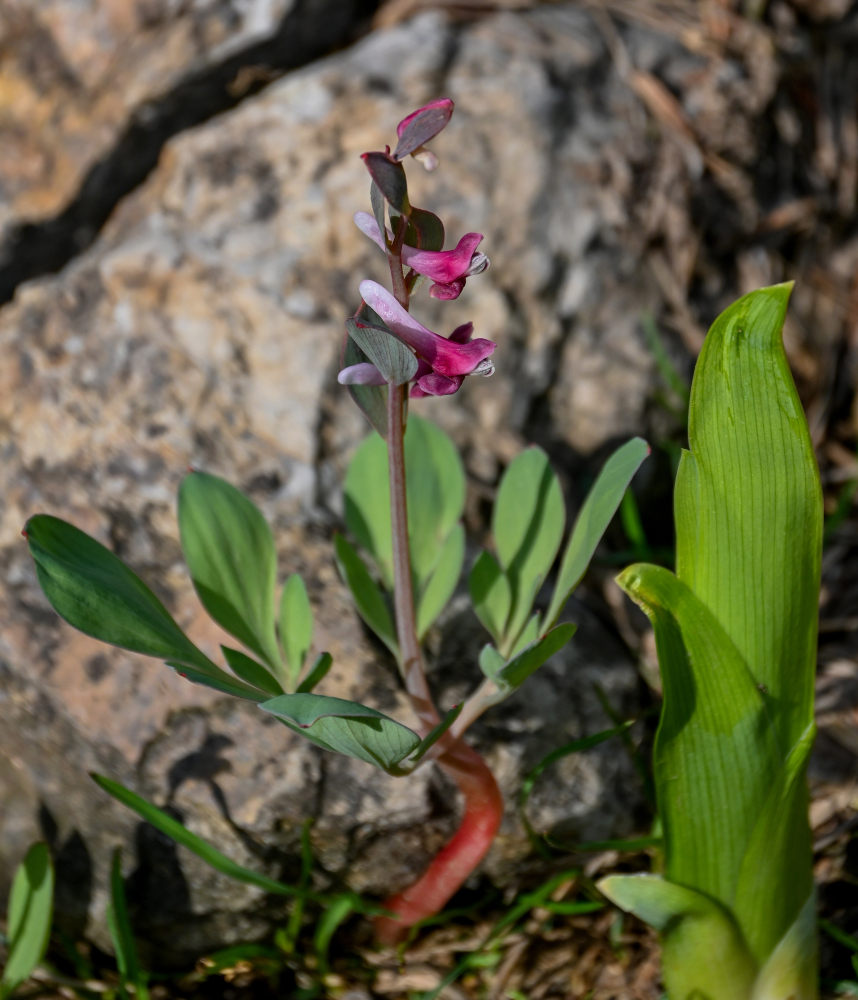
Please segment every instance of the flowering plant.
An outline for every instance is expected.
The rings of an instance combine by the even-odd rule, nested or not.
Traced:
[[[482,679],[471,696],[445,713],[439,711],[427,680],[422,642],[457,587],[464,561],[464,471],[452,443],[438,428],[407,413],[409,398],[455,394],[468,374],[491,375],[495,342],[473,336],[472,323],[460,324],[447,338],[427,329],[410,314],[411,300],[424,278],[432,282],[429,294],[442,301],[458,298],[467,280],[488,267],[478,232],[465,234],[453,249],[444,250],[444,227],[438,216],[410,204],[403,161],[411,155],[432,168],[438,161],[425,147],[451,119],[453,101],[441,98],[414,112],[398,124],[398,146],[362,156],[371,177],[371,213],[357,213],[356,224],[387,256],[391,288],[369,280],[360,283],[361,305],[347,324],[341,381],[377,431],[358,448],[345,481],[346,534],[335,540],[336,560],[361,616],[394,655],[417,721],[414,729],[368,706],[316,692],[332,663],[327,652],[312,657],[313,614],[303,580],[290,575],[277,600],[277,555],[270,529],[255,505],[225,480],[193,470],[180,485],[178,516],[182,547],[196,592],[209,615],[239,643],[220,647],[225,669],[187,637],[148,586],[100,543],[59,518],[38,514],[25,529],[41,586],[56,611],[79,630],[123,648],[161,658],[189,680],[250,701],[316,746],[362,760],[394,775],[405,775],[432,759],[453,778],[465,799],[461,827],[415,884],[387,900],[376,930],[381,941],[397,941],[409,927],[439,910],[484,857],[502,820],[504,801],[484,759],[462,739],[467,727],[491,706],[515,692],[530,674],[573,637],[574,624],[556,624],[569,595],[579,582],[630,481],[649,449],[640,438],[630,441],[611,456],[581,507],[564,551],[547,609],[536,608],[537,596],[560,551],[566,520],[561,487],[542,450],[529,447],[510,464],[499,485],[492,518],[493,551],[483,551],[470,569],[468,587],[474,611],[491,638],[477,657]],[[101,778],[101,786],[141,810],[140,799]]]

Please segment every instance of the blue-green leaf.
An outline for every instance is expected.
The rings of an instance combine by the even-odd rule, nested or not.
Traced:
[[[453,595],[460,576],[464,559],[465,538],[463,526],[456,523],[441,547],[437,562],[417,599],[417,627],[418,637],[421,641],[426,633]]]
[[[147,586],[112,553],[97,541],[67,522],[48,515],[35,515],[27,524],[25,531],[43,591],[57,613],[81,632],[121,648],[163,659],[196,682],[251,698],[256,696],[252,689],[239,683],[209,660],[184,634],[163,605]]]
[[[262,709],[278,718],[291,729],[323,748],[371,763],[389,773],[396,773],[398,764],[418,747],[421,741],[416,733],[389,717],[367,706],[337,698],[306,693],[307,694],[282,695],[261,704]]]
[[[513,593],[513,608],[507,625],[504,645],[511,647],[530,614],[533,601],[559,549],[565,522],[565,508],[559,484],[544,452],[533,445],[518,455],[509,466],[501,480],[493,512],[492,529],[499,561],[511,581]]]
[[[568,623],[556,626],[539,639],[531,643],[500,670],[496,677],[498,685],[513,690],[520,686],[531,674],[570,641],[578,626]]]
[[[382,640],[394,656],[398,658],[398,645],[394,623],[384,595],[372,578],[367,568],[358,554],[343,536],[337,535],[334,540],[337,565],[344,580],[352,593],[358,613],[371,630]]]
[[[508,578],[495,558],[488,551],[483,551],[477,558],[471,570],[468,581],[471,600],[473,608],[480,621],[497,643],[501,642],[505,633],[505,628],[512,606],[512,589]]]
[[[15,873],[9,898],[7,914],[8,957],[0,978],[0,997],[4,1000],[23,982],[29,977],[44,956],[50,935],[53,906],[54,872],[47,844],[39,842],[31,846]]]
[[[238,678],[257,689],[263,694],[272,695],[283,693],[283,689],[278,681],[267,668],[242,651],[222,645],[221,649],[230,668]]]
[[[213,619],[274,669],[279,669],[281,662],[276,636],[274,610],[277,559],[270,528],[260,512],[246,496],[226,481],[215,476],[196,471],[187,475],[180,486],[178,512],[182,548],[196,589],[202,603]]]
[[[562,561],[550,605],[545,616],[546,625],[553,624],[586,571],[596,549],[617,509],[632,478],[649,453],[649,446],[642,438],[634,438],[616,450],[607,460],[586,497],[576,518]]]
[[[307,658],[312,640],[314,624],[313,612],[304,582],[299,574],[291,574],[285,583],[281,595],[279,622],[281,644],[284,651],[288,672],[288,687],[293,690]]]

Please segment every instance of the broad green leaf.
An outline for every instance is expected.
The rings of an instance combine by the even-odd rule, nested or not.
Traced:
[[[649,446],[642,438],[634,438],[619,448],[608,458],[583,503],[577,516],[563,557],[551,602],[545,617],[545,625],[554,624],[566,602],[584,575],[596,549],[622,500],[632,478],[649,453]]]
[[[654,750],[654,770],[659,811],[664,827],[667,878],[706,893],[732,908],[742,866],[760,809],[782,766],[764,698],[741,655],[712,614],[683,582],[663,568],[637,563],[618,576],[618,583],[645,612],[653,624],[664,690],[664,702]]]
[[[371,630],[385,643],[394,656],[398,658],[398,645],[394,623],[384,596],[374,581],[359,555],[343,536],[337,535],[334,540],[336,561],[341,574],[352,594],[358,613]]]
[[[307,693],[278,696],[261,704],[260,708],[278,718],[291,729],[323,748],[371,763],[389,773],[396,773],[398,764],[418,747],[421,741],[416,733],[389,717],[367,706],[337,698]]]
[[[544,452],[533,445],[521,453],[512,461],[501,480],[492,516],[492,530],[499,561],[509,577],[513,592],[513,607],[506,629],[506,639],[512,644],[530,614],[532,603],[557,553],[562,537],[565,521],[564,503],[559,484]]]
[[[214,620],[274,669],[280,669],[280,656],[276,638],[274,612],[277,557],[270,528],[260,512],[246,496],[226,481],[215,476],[195,471],[184,478],[179,491],[178,514],[182,548],[196,590],[205,608]]]
[[[741,931],[728,911],[715,900],[690,888],[650,875],[618,875],[601,879],[596,887],[619,907],[632,913],[663,933],[662,965],[664,982],[671,1000],[751,1000],[757,967],[743,939]],[[778,1000],[788,1000],[786,993]]]
[[[306,661],[312,640],[314,619],[305,584],[300,574],[293,574],[285,582],[281,596],[279,621],[280,639],[288,669],[289,688],[293,689]]]
[[[460,576],[464,559],[465,538],[462,524],[456,524],[441,547],[436,565],[417,600],[417,627],[418,637],[421,641],[426,633],[453,595]]]
[[[423,586],[438,562],[443,545],[461,518],[465,500],[465,475],[458,452],[449,437],[430,421],[411,415],[408,420],[405,437],[405,456],[409,534],[412,570],[419,587]]]
[[[175,662],[179,670],[193,667],[199,677],[232,682],[231,678],[208,659],[185,635],[153,592],[112,553],[97,541],[65,521],[48,515],[36,515],[28,521],[25,531],[42,590],[58,614],[81,632],[121,648]]]
[[[262,693],[272,695],[283,693],[283,689],[278,681],[267,668],[242,651],[222,645],[221,648],[228,665],[236,676]]]
[[[133,987],[135,996],[141,1000],[148,1000],[149,994],[145,978],[140,966],[136,943],[129,918],[124,885],[121,868],[121,852],[117,848],[113,854],[110,883],[111,893],[106,915],[108,927],[116,956],[117,964],[123,988],[127,983]]]
[[[416,355],[387,329],[383,327],[360,323],[354,319],[347,319],[346,326],[348,334],[388,383],[401,385],[411,380],[417,372],[418,364]]]
[[[418,590],[422,589],[439,560],[442,547],[460,518],[464,506],[465,486],[464,472],[456,450],[449,438],[431,422],[412,415],[408,421],[405,437],[405,454],[409,534],[412,569]],[[386,445],[380,437],[371,434],[358,448],[347,472],[344,489],[346,523],[349,531],[375,562],[387,590],[392,589],[393,581],[388,462]]]
[[[774,949],[758,975],[750,1000],[817,1000],[819,995],[817,970],[818,966],[818,949],[816,919],[816,893],[811,892],[794,922]]]
[[[806,776],[807,764],[815,734],[815,726],[811,724],[788,756],[758,807],[756,821],[738,878],[738,888],[733,906],[753,953],[762,962],[783,936],[813,890],[811,833],[807,819],[809,803]],[[759,905],[761,898],[766,900],[766,906]]]
[[[92,772],[91,777],[97,785],[121,803],[131,809],[147,822],[178,844],[190,850],[216,871],[236,880],[259,888],[271,894],[291,896],[299,894],[298,890],[279,881],[240,866],[168,814],[118,782]]]
[[[497,643],[501,642],[505,633],[505,628],[512,606],[512,589],[508,578],[494,557],[488,551],[483,551],[477,558],[471,570],[468,581],[471,600],[473,608],[480,621]]]
[[[689,452],[683,453],[676,484],[677,573],[719,621],[766,692],[775,715],[782,750],[785,755],[812,721],[821,548],[822,507],[819,477],[807,425],[784,354],[780,335],[792,284],[769,287],[742,297],[718,317],[708,334],[694,373],[689,414]]]
[[[324,652],[318,657],[306,676],[296,688],[296,693],[303,693],[312,691],[315,686],[327,675],[332,665],[332,658],[330,653]]]
[[[576,630],[576,625],[568,623],[556,626],[542,637],[525,648],[500,670],[496,678],[498,685],[507,687],[511,690],[518,688],[531,674],[570,641]]]
[[[344,513],[346,525],[350,534],[373,559],[386,589],[391,590],[393,585],[392,544],[390,521],[389,477],[387,461],[387,447],[383,439],[377,434],[371,434],[358,447],[348,467],[344,484]]]
[[[24,859],[15,871],[9,898],[7,914],[8,957],[0,979],[0,998],[7,997],[30,976],[43,957],[49,940],[53,908],[54,871],[47,844],[39,842],[31,846]]]

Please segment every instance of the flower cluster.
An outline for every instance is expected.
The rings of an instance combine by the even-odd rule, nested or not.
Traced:
[[[348,325],[347,364],[338,375],[340,384],[370,386],[411,383],[411,397],[456,393],[467,374],[491,375],[494,369],[489,359],[496,345],[487,339],[472,339],[473,324],[459,325],[447,338],[431,331],[410,316],[409,297],[423,278],[431,280],[430,295],[442,301],[458,298],[468,278],[487,269],[490,260],[478,248],[484,235],[467,232],[452,249],[444,250],[444,227],[437,215],[410,205],[402,160],[411,155],[429,169],[434,169],[438,160],[425,146],[450,120],[454,102],[446,98],[431,102],[404,118],[397,127],[398,142],[394,151],[368,152],[362,157],[372,178],[372,214],[360,211],[354,215],[355,225],[387,255],[392,279],[392,292],[371,279],[360,283],[362,305]],[[392,337],[404,350],[386,340]]]

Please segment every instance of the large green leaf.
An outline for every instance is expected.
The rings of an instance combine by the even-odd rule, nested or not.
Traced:
[[[456,449],[444,432],[428,421],[412,415],[408,421],[405,437],[405,453],[409,540],[412,568],[418,591],[424,587],[438,562],[444,545],[461,516],[465,495],[464,472]],[[359,447],[349,466],[344,486],[346,523],[350,533],[372,557],[388,591],[393,587],[392,547],[387,448],[380,436],[371,435]]]
[[[741,932],[729,912],[715,900],[690,888],[650,875],[621,875],[606,877],[597,883],[597,888],[619,907],[633,913],[663,933],[663,978],[671,1000],[750,1000],[758,968],[745,943]],[[785,993],[777,1000],[788,1000]]]
[[[4,1000],[31,974],[43,957],[49,940],[53,906],[54,871],[47,845],[40,842],[31,846],[15,873],[9,898],[7,916],[8,958],[0,978],[0,997]]]
[[[452,597],[460,576],[464,559],[465,541],[464,529],[461,524],[455,524],[441,547],[436,564],[417,599],[417,627],[418,637],[421,641],[432,624]]]
[[[506,625],[504,652],[508,652],[530,614],[532,603],[559,549],[565,523],[565,509],[560,486],[544,452],[533,445],[520,453],[508,467],[501,480],[493,511],[492,530],[499,561],[512,584],[513,604],[510,618]]]
[[[279,719],[291,729],[323,748],[371,763],[389,773],[398,773],[397,765],[421,744],[420,737],[410,729],[372,708],[342,699],[308,693],[282,695],[262,703],[261,708]]]
[[[744,296],[719,316],[709,332],[695,370],[689,414],[689,451],[683,455],[676,483],[677,574],[711,610],[735,644],[770,699],[784,756],[811,723],[816,649],[816,626],[820,576],[822,512],[819,478],[809,432],[782,347],[781,330],[792,284],[770,287]]]
[[[220,669],[188,639],[153,592],[112,553],[97,541],[67,522],[48,515],[36,515],[28,521],[25,531],[42,590],[58,614],[81,632],[121,648],[167,660],[170,665],[196,682],[248,698],[258,697],[258,693]]]
[[[632,478],[649,453],[649,446],[642,438],[633,438],[617,449],[607,460],[579,510],[563,557],[551,602],[545,617],[545,625],[553,624],[586,571],[596,549],[619,506]]]
[[[780,772],[781,763],[765,700],[745,662],[716,619],[688,587],[667,569],[639,563],[628,568],[618,578],[619,585],[641,606],[653,624],[664,690],[664,702],[654,750],[654,770],[659,810],[664,829],[667,878],[703,892],[731,908],[739,887],[739,877],[761,805]]]
[[[271,531],[263,516],[251,501],[225,480],[205,473],[194,471],[184,478],[179,491],[178,515],[182,547],[197,592],[205,608],[214,620],[277,671],[281,669],[281,660],[275,632],[275,591],[277,560]]]

